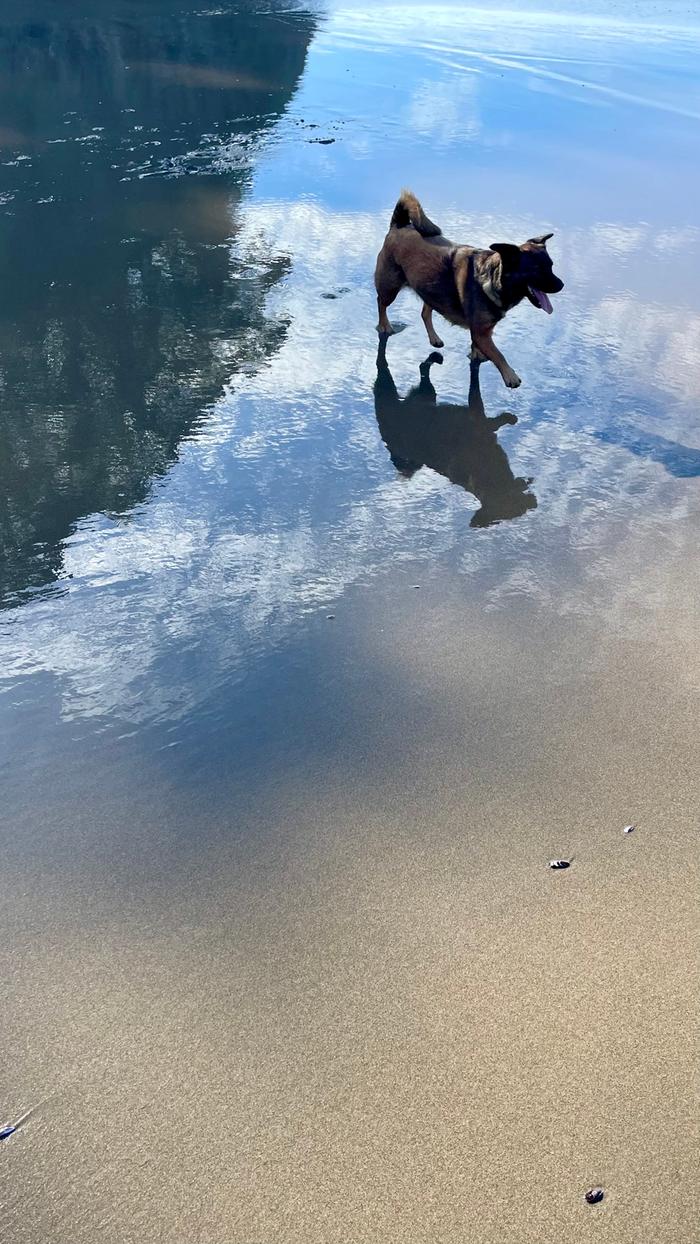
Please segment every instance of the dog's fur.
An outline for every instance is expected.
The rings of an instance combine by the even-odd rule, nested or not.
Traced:
[[[493,329],[506,313],[526,297],[536,306],[552,311],[547,294],[559,292],[564,284],[554,273],[545,244],[552,234],[530,239],[520,246],[508,243],[495,243],[487,250],[451,243],[425,214],[419,202],[411,192],[403,191],[395,207],[384,243],[377,260],[375,275],[379,315],[378,331],[382,336],[394,332],[387,316],[387,308],[406,284],[423,300],[422,317],[432,346],[439,349],[443,344],[436,333],[432,321],[432,312],[436,311],[452,323],[468,329],[472,340],[472,358],[488,359],[495,364],[508,388],[518,387],[521,381],[492,340]]]
[[[514,476],[507,455],[497,439],[497,431],[503,426],[518,423],[514,414],[504,413],[489,419],[485,414],[479,383],[479,361],[472,361],[468,405],[439,402],[429,374],[432,364],[443,362],[440,354],[432,353],[420,367],[420,383],[403,398],[399,396],[386,359],[386,335],[380,339],[374,390],[375,412],[380,433],[396,470],[407,480],[425,465],[477,497],[481,505],[471,519],[471,527],[485,527],[497,522],[518,517],[537,506],[537,499],[528,489],[533,480]]]

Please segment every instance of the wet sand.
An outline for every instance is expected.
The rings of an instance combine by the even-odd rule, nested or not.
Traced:
[[[18,1113],[45,1097],[35,1115],[3,1148],[5,1234],[16,1241],[332,1241],[610,1241],[678,1244],[696,1238],[697,849],[695,815],[696,720],[691,688],[698,671],[694,646],[645,637],[624,646],[604,627],[528,617],[521,608],[488,617],[452,578],[424,570],[419,592],[410,571],[396,574],[368,599],[359,589],[333,624],[320,615],[303,707],[297,685],[279,697],[267,744],[271,771],[232,771],[195,794],[153,774],[151,808],[130,801],[126,779],[84,774],[46,797],[51,837],[32,818],[17,827],[15,867],[3,868],[5,1065],[13,1070],[6,1102]],[[592,1208],[582,1198],[590,1184],[604,1185],[606,1200]],[[569,871],[553,874],[546,865],[551,855],[575,857]],[[147,777],[134,753],[132,779],[142,791]],[[670,609],[658,613],[658,635],[674,622]],[[524,626],[539,637],[523,651]]]

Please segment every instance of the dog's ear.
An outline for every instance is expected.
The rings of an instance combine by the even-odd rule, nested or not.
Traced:
[[[544,246],[549,239],[554,236],[552,232],[551,232],[540,236],[532,238],[528,240],[529,243],[535,245]]]
[[[520,248],[514,244],[506,243],[490,244],[489,249],[499,254],[504,270],[508,271],[517,268],[520,262],[522,255]]]

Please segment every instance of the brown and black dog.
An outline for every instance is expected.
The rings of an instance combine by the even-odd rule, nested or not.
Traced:
[[[552,306],[547,294],[561,292],[564,283],[555,274],[545,245],[552,233],[528,240],[521,246],[508,243],[497,243],[486,249],[454,244],[442,235],[440,228],[428,219],[416,197],[410,191],[403,191],[394,209],[387,235],[377,260],[375,275],[379,314],[378,332],[388,336],[393,330],[387,316],[387,308],[406,284],[423,300],[422,317],[432,346],[439,349],[443,344],[433,327],[432,314],[434,310],[452,323],[470,330],[472,342],[472,358],[485,358],[495,363],[507,387],[517,388],[522,382],[492,340],[493,329],[506,313],[527,297],[533,305],[551,313]]]

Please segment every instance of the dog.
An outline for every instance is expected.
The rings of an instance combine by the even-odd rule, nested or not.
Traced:
[[[479,360],[472,361],[468,405],[439,402],[430,377],[430,366],[443,361],[440,353],[432,353],[420,367],[420,383],[401,399],[386,361],[386,336],[381,336],[377,359],[377,375],[374,387],[375,413],[380,433],[395,468],[403,478],[409,479],[425,465],[477,497],[481,507],[472,517],[470,527],[483,528],[504,520],[516,518],[537,507],[537,499],[529,490],[532,479],[514,476],[506,454],[496,438],[501,426],[517,424],[516,415],[506,413],[490,418],[486,417],[479,384]]]
[[[432,315],[435,310],[449,321],[471,331],[472,358],[490,360],[498,369],[507,387],[516,389],[522,382],[492,340],[493,330],[506,313],[527,297],[533,305],[551,314],[553,308],[548,295],[564,289],[564,282],[554,274],[552,262],[545,246],[552,233],[530,239],[520,246],[509,243],[496,243],[485,249],[451,243],[426,215],[420,203],[410,191],[404,190],[395,206],[387,235],[377,259],[375,275],[379,316],[378,329],[381,336],[389,336],[393,331],[386,311],[406,284],[423,300],[422,318],[431,344],[436,350],[444,346],[433,326]]]

